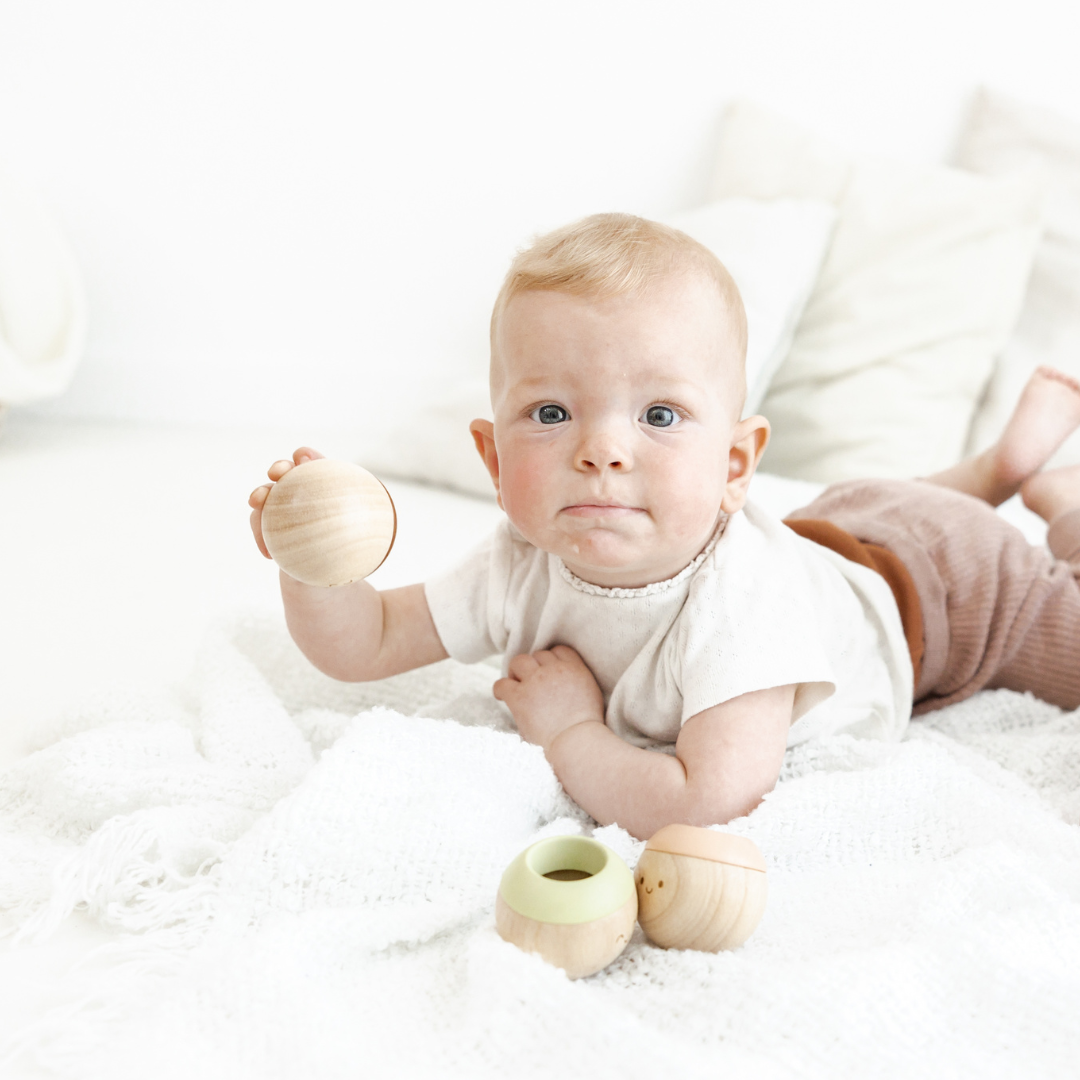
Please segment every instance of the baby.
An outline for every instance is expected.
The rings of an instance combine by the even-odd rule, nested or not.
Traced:
[[[831,731],[898,739],[912,713],[952,703],[988,686],[1027,690],[1069,709],[1080,705],[1080,467],[1039,471],[1080,420],[1080,385],[1046,368],[1035,374],[998,445],[938,476],[916,481],[859,481],[835,485],[784,524],[747,502],[748,488],[770,435],[764,416],[744,417],[746,321],[736,285],[713,253],[678,231],[628,215],[606,213],[543,236],[514,260],[495,305],[491,329],[491,394],[495,421],[475,420],[470,429],[508,520],[458,568],[426,583],[379,593],[365,581],[323,590],[280,575],[289,631],[312,664],[339,680],[376,680],[451,656],[469,663],[498,652],[506,658],[493,694],[507,705],[523,738],[541,746],[567,792],[600,823],[616,822],[643,839],[667,823],[717,824],[749,812],[776,783],[786,746]],[[990,509],[1017,491],[1050,525],[1050,555],[1030,545]],[[318,453],[303,447],[268,470],[271,481]],[[262,552],[261,511],[269,486],[251,493],[252,529]]]

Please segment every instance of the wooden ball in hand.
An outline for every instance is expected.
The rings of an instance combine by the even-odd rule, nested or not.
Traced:
[[[766,903],[766,865],[759,848],[749,839],[718,831],[677,824],[663,827],[649,840],[634,873],[638,897],[638,921],[649,938],[660,947],[714,951],[737,948],[746,941],[760,922]]]
[[[318,458],[295,466],[273,485],[262,509],[262,535],[272,559],[290,576],[308,585],[330,587],[364,579],[380,566],[391,549],[396,533],[396,513],[391,497],[381,482],[364,468],[346,461]]]

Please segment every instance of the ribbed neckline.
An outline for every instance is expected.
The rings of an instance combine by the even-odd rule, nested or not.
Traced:
[[[561,577],[575,590],[588,595],[625,599],[661,594],[678,587],[697,570],[712,551],[723,534],[731,515],[724,515],[706,546],[686,567],[673,577],[635,588],[613,587],[603,587],[584,581],[572,572],[559,557],[554,556]]]

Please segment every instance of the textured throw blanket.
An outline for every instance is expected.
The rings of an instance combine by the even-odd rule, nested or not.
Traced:
[[[605,971],[578,983],[500,940],[493,925],[494,896],[502,869],[538,835],[591,832],[633,865],[642,847],[616,826],[600,829],[565,796],[539,749],[523,743],[490,691],[494,669],[445,663],[377,684],[338,685],[312,671],[276,623],[243,621],[215,632],[189,682],[160,699],[118,695],[65,717],[37,751],[0,776],[0,906],[9,949],[47,937],[77,908],[114,935],[56,987],[60,1004],[21,1031],[0,1030],[0,1076],[19,1066],[79,1078],[590,1077],[1076,1077],[1080,1065],[1080,717],[1008,691],[987,693],[914,724],[900,745],[833,737],[789,751],[780,784],[750,816],[725,826],[756,841],[769,862],[770,902],[757,933],[739,950],[719,955],[657,950],[638,931],[625,953]]]

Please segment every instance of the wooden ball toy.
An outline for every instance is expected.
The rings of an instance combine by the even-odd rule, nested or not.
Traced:
[[[502,877],[496,899],[496,927],[502,938],[527,952],[539,954],[544,960],[564,970],[571,980],[587,976],[604,968],[624,950],[632,934],[638,903],[632,872],[615,853],[595,840],[577,835],[546,838],[525,849],[510,863]]]
[[[634,874],[638,898],[640,924],[651,941],[664,948],[693,949],[712,952],[740,947],[755,930],[764,912],[767,889],[765,860],[756,845],[745,837],[675,823],[659,830],[647,843]]]
[[[294,467],[272,486],[262,509],[262,535],[272,559],[290,576],[309,585],[329,587],[364,579],[380,566],[388,554],[396,537],[396,512],[391,497],[381,482],[364,468],[349,462],[319,457]]]

